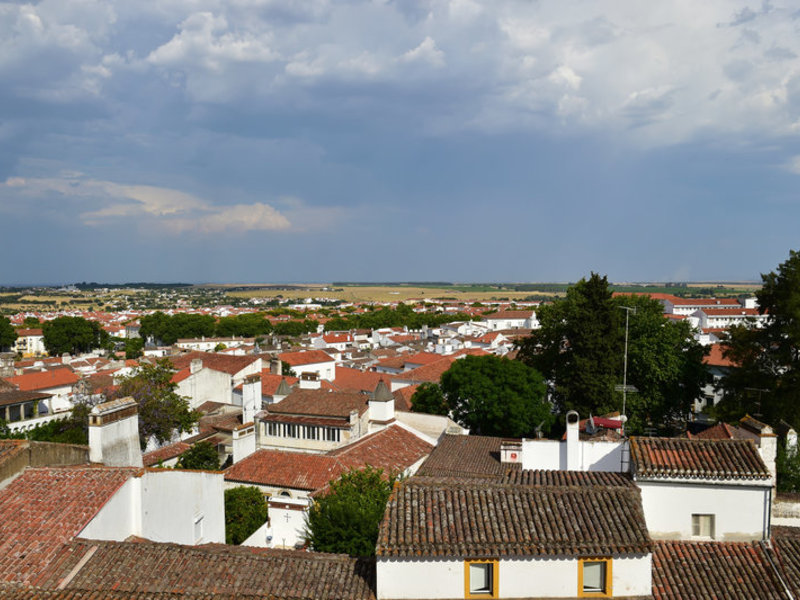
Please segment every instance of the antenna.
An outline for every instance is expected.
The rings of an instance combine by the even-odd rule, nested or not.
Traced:
[[[627,392],[638,392],[638,389],[634,386],[627,386],[627,366],[628,344],[629,320],[630,313],[636,314],[637,309],[634,307],[620,306],[619,308],[626,311],[625,332],[624,359],[623,384],[615,386],[615,391],[622,391],[623,397],[622,415],[626,415],[626,398]]]

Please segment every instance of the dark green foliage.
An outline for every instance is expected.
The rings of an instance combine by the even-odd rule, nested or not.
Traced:
[[[583,416],[602,414],[622,407],[617,405],[613,393],[614,385],[621,382],[623,347],[623,338],[620,334],[622,313],[613,301],[607,278],[592,273],[588,280],[583,279],[567,290],[566,297],[541,307],[536,314],[542,326],[520,344],[520,358],[554,383],[552,399],[560,411],[576,410]]]
[[[41,328],[41,323],[37,317],[29,316],[24,318],[23,323],[23,328]]]
[[[265,317],[263,313],[249,313],[228,317],[224,317],[220,318],[216,326],[216,337],[230,337],[234,336],[245,337],[254,337],[272,332],[272,325]]]
[[[0,351],[8,351],[15,342],[18,336],[16,331],[7,317],[0,316]]]
[[[382,470],[368,466],[361,470],[350,470],[339,479],[331,482],[328,491],[318,496],[308,512],[306,536],[307,540],[315,551],[337,553],[345,553],[355,557],[374,556],[380,523],[395,480],[395,476],[385,477]]]
[[[411,410],[414,412],[438,415],[449,415],[449,409],[445,398],[440,386],[434,383],[424,383],[420,385],[411,398]]]
[[[275,324],[273,330],[273,334],[291,337],[297,337],[308,333],[317,331],[318,322],[312,319],[306,319],[302,321],[294,320],[280,322]]]
[[[468,321],[475,318],[468,314],[416,313],[410,306],[400,303],[395,310],[388,307],[363,313],[351,314],[345,317],[336,317],[325,323],[325,331],[343,331],[353,329],[376,329],[386,327],[407,327],[411,329],[420,329],[423,325],[434,326],[455,321]]]
[[[50,421],[25,432],[12,433],[6,422],[0,419],[0,439],[28,439],[36,441],[84,445],[88,444],[88,416],[90,409],[88,405],[79,403],[74,406],[69,418]]]
[[[800,492],[800,453],[795,449],[791,450],[787,449],[784,442],[779,442],[776,461],[777,488],[778,492]]]
[[[125,359],[135,359],[141,357],[143,353],[144,340],[140,337],[138,338],[126,338],[124,342],[125,352]]]
[[[144,448],[149,438],[153,435],[160,444],[170,440],[175,431],[184,432],[190,431],[199,418],[199,414],[190,408],[186,399],[175,392],[177,385],[171,381],[173,374],[172,367],[167,359],[162,359],[155,364],[141,363],[136,373],[121,380],[115,393],[115,398],[132,397],[138,402],[139,428],[140,442]]]
[[[541,375],[535,370],[520,362],[489,355],[485,356],[468,356],[453,362],[451,368],[441,376],[441,387],[453,420],[470,429],[472,434],[513,437],[532,436],[540,425],[543,431],[548,431],[553,420],[549,404],[545,400],[546,386]]]
[[[42,326],[44,344],[49,354],[55,356],[65,353],[78,354],[92,350],[106,345],[109,337],[98,322],[91,321],[78,317],[61,316],[51,321],[46,321]]]
[[[219,455],[215,447],[210,443],[206,441],[200,441],[194,445],[180,456],[176,466],[182,469],[209,470],[215,471],[220,469]]]
[[[281,372],[282,376],[287,377],[297,377],[296,373],[293,369],[291,365],[285,361],[281,361]]]
[[[225,514],[226,544],[240,545],[268,520],[268,506],[263,495],[255,486],[230,488],[224,492]]]
[[[715,411],[723,419],[737,419],[749,412],[761,420],[774,424],[783,419],[796,428],[800,423],[800,334],[800,253],[791,250],[789,258],[778,266],[777,271],[761,275],[763,286],[756,294],[760,313],[770,315],[765,327],[759,329],[736,326],[730,328],[728,340],[723,347],[725,356],[738,364],[721,382],[724,396]]]
[[[189,338],[213,337],[215,330],[216,322],[213,316],[187,313],[180,313],[170,316],[159,311],[145,316],[140,319],[140,336],[146,339],[151,336],[156,340],[166,345],[173,345],[178,339]]]
[[[628,394],[626,410],[629,418],[628,433],[639,433],[647,425],[682,428],[693,399],[697,398],[708,377],[702,360],[706,350],[693,340],[688,323],[671,321],[665,318],[660,303],[645,296],[622,296],[613,298],[606,278],[593,273],[588,280],[583,279],[567,291],[567,296],[541,308],[537,314],[542,327],[520,343],[519,359],[541,371],[552,384],[552,400],[559,411],[577,410],[581,416],[599,415],[622,410],[622,394],[613,389],[623,382],[625,312],[622,307],[634,308],[629,321],[628,382],[640,391]]]

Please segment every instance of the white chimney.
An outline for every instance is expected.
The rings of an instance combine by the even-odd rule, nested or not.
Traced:
[[[256,451],[256,428],[253,422],[248,422],[238,426],[232,431],[232,460],[234,464],[252,454]]]
[[[566,416],[566,470],[581,470],[580,465],[580,459],[579,414],[575,411],[569,411]]]
[[[270,373],[276,375],[282,375],[282,361],[278,358],[274,358],[270,360]]]
[[[255,415],[261,408],[261,399],[262,393],[261,374],[253,374],[244,379],[242,391],[242,407],[243,411],[242,416],[242,420],[243,424],[254,422]]]
[[[523,446],[521,440],[501,440],[501,463],[522,463],[522,454]]]
[[[130,466],[137,467],[143,466],[138,427],[138,404],[131,396],[96,405],[92,409],[89,416],[89,432],[90,462],[103,464],[107,466],[120,467]]]
[[[318,373],[305,372],[301,373],[299,385],[300,389],[321,389],[321,383]]]
[[[200,371],[203,367],[203,363],[202,359],[192,359],[190,363],[190,374],[194,374]]]

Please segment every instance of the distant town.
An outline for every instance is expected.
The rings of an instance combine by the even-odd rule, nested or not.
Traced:
[[[791,598],[800,592],[800,459],[797,452],[797,407],[784,400],[788,365],[763,376],[763,357],[788,335],[780,331],[789,277],[800,260],[795,254],[764,282],[614,284],[594,273],[575,283],[464,284],[443,282],[228,285],[76,283],[62,287],[0,288],[0,482],[0,578],[0,598],[150,597],[215,598],[700,598]]]

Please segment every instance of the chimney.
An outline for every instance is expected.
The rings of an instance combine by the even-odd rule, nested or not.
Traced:
[[[92,409],[89,416],[89,453],[90,462],[116,467],[143,467],[138,428],[138,404],[131,396],[96,405]]]
[[[200,371],[203,367],[203,363],[202,359],[196,358],[198,359],[192,359],[190,363],[190,374],[194,374]]]
[[[306,372],[302,373],[301,372],[299,385],[300,389],[321,389],[321,382],[317,373]]]
[[[272,397],[272,404],[277,403],[283,400],[287,396],[291,393],[291,388],[283,377],[275,393]]]
[[[256,451],[256,428],[254,422],[248,422],[234,428],[232,432],[232,461],[234,464],[252,454]]]
[[[255,415],[261,408],[262,387],[260,374],[253,374],[244,379],[242,391],[242,420],[243,424],[254,422]]]
[[[579,414],[575,411],[569,411],[566,416],[566,470],[580,470],[580,459]]]
[[[0,377],[4,378],[11,377],[15,375],[14,363],[15,355],[13,352],[4,352],[0,354]]]
[[[370,398],[369,403],[369,420],[371,425],[382,426],[394,421],[395,417],[395,403],[394,398],[381,377]]]
[[[278,358],[272,358],[270,361],[270,373],[274,375],[282,375],[282,361]]]
[[[514,439],[514,440],[501,440],[501,463],[508,463],[513,464],[518,463],[522,463],[522,441]]]

